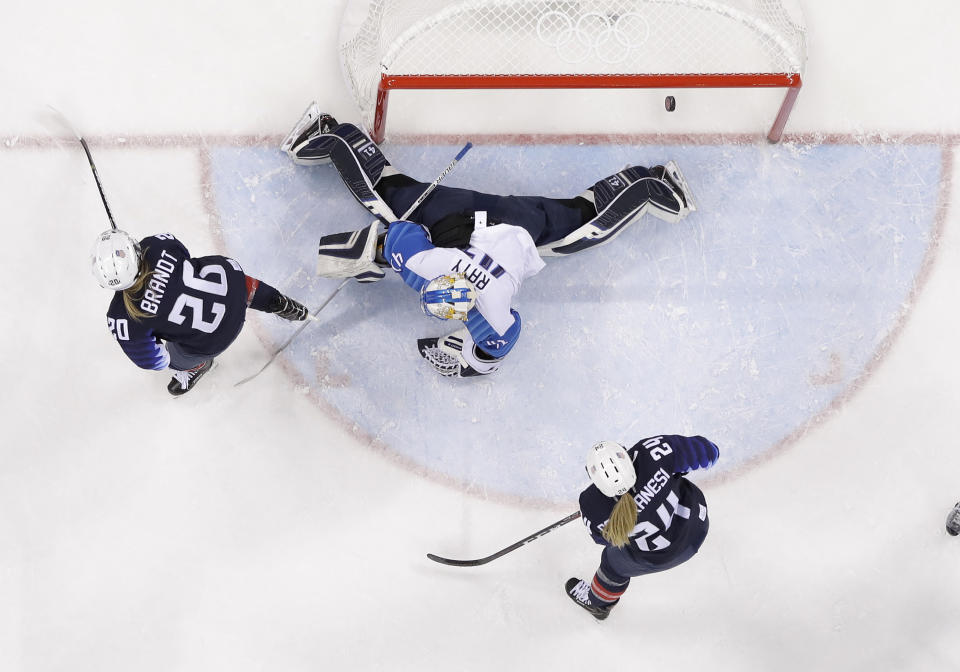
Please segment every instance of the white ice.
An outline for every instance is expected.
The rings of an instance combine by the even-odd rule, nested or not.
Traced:
[[[960,496],[960,451],[953,439],[960,405],[957,289],[960,249],[955,157],[960,118],[955,37],[960,10],[951,3],[804,2],[810,48],[805,83],[781,146],[762,141],[780,94],[679,92],[677,112],[664,113],[661,93],[394,93],[386,152],[419,177],[429,180],[467,138],[477,145],[449,178],[452,185],[568,196],[613,165],[677,158],[702,197],[702,209],[678,227],[647,219],[601,251],[551,262],[520,294],[525,336],[495,378],[473,382],[440,380],[410,350],[413,340],[445,328],[416,313],[414,297],[393,278],[372,287],[349,286],[275,364],[243,388],[232,384],[260,367],[295,327],[256,313],[215,370],[187,397],[173,402],[164,389],[168,376],[143,372],[126,361],[104,326],[108,298],[90,279],[86,251],[108,222],[85,158],[46,106],[54,105],[88,136],[116,221],[136,235],[172,230],[197,254],[224,252],[313,307],[337,284],[312,275],[317,235],[365,223],[328,168],[295,168],[273,149],[311,98],[345,121],[354,111],[334,51],[344,0],[294,0],[285,3],[13,1],[3,8],[7,36],[0,44],[0,171],[5,219],[3,317],[3,440],[0,449],[0,671],[573,669],[631,667],[665,670],[960,670],[960,540],[946,536],[943,519]],[[580,454],[596,438],[630,441],[661,432],[702,433],[718,441],[724,456],[715,472],[695,475],[710,504],[711,534],[695,559],[670,572],[637,579],[608,621],[597,625],[561,593],[565,578],[594,571],[600,551],[574,523],[480,569],[446,568],[426,560],[427,551],[461,558],[486,555],[572,512],[581,482]],[[612,148],[606,138],[644,140]]]

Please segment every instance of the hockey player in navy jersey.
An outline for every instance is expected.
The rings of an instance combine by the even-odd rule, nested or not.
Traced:
[[[568,596],[598,620],[605,619],[629,586],[631,578],[672,568],[690,559],[699,550],[708,532],[709,522],[703,493],[684,476],[688,471],[712,467],[720,455],[717,446],[701,436],[662,435],[645,439],[628,449],[615,442],[601,441],[592,447],[587,459],[586,468],[592,484],[580,494],[580,513],[585,526],[596,543],[604,546],[599,567],[590,581],[572,577],[564,585]]]
[[[167,390],[175,397],[186,393],[212,368],[215,357],[224,351],[241,332],[247,308],[273,313],[287,320],[305,320],[307,309],[269,285],[246,275],[236,260],[217,255],[193,258],[182,243],[170,234],[156,234],[138,241],[122,230],[111,229],[98,236],[91,254],[92,272],[100,285],[115,292],[107,313],[108,327],[126,355],[140,368],[155,370],[171,369],[174,373]]]
[[[331,278],[353,277],[362,283],[383,279],[388,264],[420,295],[425,313],[465,321],[465,326],[446,337],[418,340],[419,353],[442,375],[466,377],[492,373],[516,342],[521,330],[520,316],[510,305],[522,282],[544,266],[540,256],[562,256],[607,243],[646,212],[670,222],[678,221],[696,208],[685,180],[674,162],[652,168],[631,167],[602,180],[572,199],[557,199],[534,196],[501,196],[439,185],[410,215],[410,221],[398,222],[395,212],[405,213],[429,186],[397,171],[368,136],[353,124],[340,124],[312,103],[280,147],[299,165],[333,163],[350,192],[379,220],[365,229],[326,236],[320,240],[318,274]],[[473,288],[463,288],[463,301],[451,301],[450,283],[467,281]],[[385,232],[381,231],[378,221],[390,223]]]

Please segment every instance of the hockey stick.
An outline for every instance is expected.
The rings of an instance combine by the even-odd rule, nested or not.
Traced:
[[[108,203],[95,163],[86,141],[76,130],[65,116],[54,107],[47,105],[62,121],[73,134],[80,143],[86,155],[105,209],[112,229],[117,230],[113,215]]]
[[[311,321],[319,321],[315,316],[327,306],[331,301],[352,278],[347,278],[339,285],[321,305],[310,314],[304,324],[295,331],[280,348],[276,350],[264,365],[258,371],[234,384],[235,387],[242,385],[260,375],[275,359],[281,352],[285,350],[296,337],[309,325]]]
[[[473,146],[471,142],[467,142],[454,158],[430,185],[428,185],[422,193],[407,210],[400,219],[405,220],[409,218],[413,213],[452,170],[463,157]]]
[[[432,183],[426,187],[424,191],[404,214],[402,219],[409,217],[413,212],[440,183],[472,147],[472,143],[468,142],[448,165]],[[286,342],[275,352],[259,371],[235,383],[235,388],[255,378],[263,372],[286,347],[309,325],[308,321],[290,336]],[[321,306],[308,315],[309,321],[319,321],[315,316],[329,303],[352,278],[346,278],[324,302]],[[377,216],[382,219],[382,215]]]
[[[432,183],[429,184],[420,195],[404,213],[404,214],[394,221],[407,220],[457,164],[469,150],[473,147],[472,142],[467,142],[454,158]],[[368,206],[369,211],[388,228],[392,222],[390,221],[381,213],[376,212],[374,208]]]
[[[428,558],[436,562],[450,566],[467,567],[477,566],[485,564],[517,549],[562,526],[579,518],[581,514],[577,511],[539,531],[491,555],[482,558],[470,560],[458,560],[441,557],[430,553],[426,554]]]

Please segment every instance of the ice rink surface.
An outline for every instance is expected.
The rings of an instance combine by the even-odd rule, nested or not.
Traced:
[[[0,162],[8,236],[0,254],[9,282],[3,296],[4,437],[0,451],[0,671],[578,669],[631,665],[660,670],[960,670],[960,542],[944,533],[944,517],[960,496],[960,452],[955,441],[960,225],[954,171],[960,116],[954,36],[960,9],[944,3],[804,2],[810,50],[804,85],[782,145],[763,141],[780,94],[679,92],[677,112],[665,113],[661,93],[394,93],[386,152],[399,168],[429,182],[467,139],[476,144],[447,183],[489,191],[568,197],[627,164],[681,163],[701,208],[679,225],[646,218],[605,248],[549,262],[518,296],[525,334],[498,374],[478,381],[441,380],[416,355],[414,341],[448,329],[418,313],[415,295],[393,278],[372,286],[349,285],[268,370],[241,388],[233,384],[260,368],[297,327],[252,311],[245,331],[193,393],[174,402],[164,390],[168,375],[142,372],[124,358],[104,326],[108,295],[90,279],[86,252],[107,220],[84,155],[47,107],[56,106],[88,137],[117,223],[137,236],[171,230],[196,254],[228,253],[247,270],[315,307],[338,285],[312,273],[319,235],[363,226],[367,220],[329,167],[294,167],[275,147],[311,99],[345,122],[354,111],[334,53],[344,0],[293,0],[282,7],[176,2],[146,7],[98,0],[81,7],[49,2],[15,3],[4,13],[13,32],[0,48]],[[600,553],[579,525],[569,525],[481,569],[447,568],[426,560],[427,551],[455,557],[484,556],[576,510],[585,448],[600,438],[634,442],[657,433],[703,433],[721,446],[721,462],[695,477],[710,505],[711,534],[695,559],[667,573],[636,579],[610,619],[597,625],[562,594],[564,579],[593,573]]]

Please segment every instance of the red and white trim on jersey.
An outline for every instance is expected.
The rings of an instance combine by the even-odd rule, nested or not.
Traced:
[[[246,303],[249,308],[253,300],[255,294],[259,286],[260,282],[258,279],[249,276],[245,276],[246,280],[247,299]]]

